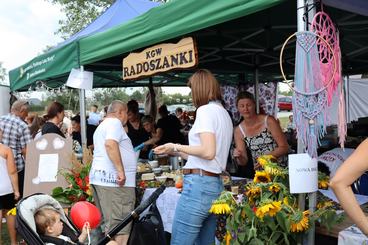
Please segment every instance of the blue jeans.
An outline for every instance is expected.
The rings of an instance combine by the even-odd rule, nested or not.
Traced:
[[[217,219],[215,215],[209,213],[209,210],[212,204],[212,201],[218,198],[223,189],[223,184],[220,177],[203,176],[199,175],[190,174],[184,176],[184,180],[183,191],[177,205],[173,224],[171,241],[171,245],[190,245],[197,244],[195,245],[214,244],[215,242],[215,232]]]

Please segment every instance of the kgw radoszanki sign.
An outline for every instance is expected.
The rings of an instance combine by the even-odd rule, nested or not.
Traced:
[[[174,44],[168,44],[170,43],[156,45],[145,50],[139,53],[132,53],[123,59],[123,79],[126,80],[135,79],[175,69],[181,69],[190,68],[196,66],[198,61],[196,48],[192,37],[187,37]]]

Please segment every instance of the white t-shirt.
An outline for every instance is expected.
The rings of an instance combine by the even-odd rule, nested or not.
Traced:
[[[95,185],[116,187],[120,186],[116,183],[117,177],[117,170],[107,154],[105,146],[105,141],[109,139],[116,141],[119,145],[120,153],[122,160],[126,177],[125,187],[135,187],[136,183],[135,182],[137,163],[137,159],[131,141],[127,135],[120,120],[116,118],[106,118],[97,128],[93,136],[94,144],[94,150],[92,166],[90,172],[90,183]]]
[[[334,176],[338,169],[347,158],[353,153],[355,149],[347,148],[344,149],[340,148],[335,148],[331,150],[326,152],[325,152],[318,157],[318,161],[322,162],[323,163],[329,168],[330,172],[330,179]]]
[[[204,133],[207,132],[215,134],[216,142],[216,152],[214,160],[208,160],[195,156],[189,155],[188,160],[184,168],[191,169],[202,169],[214,173],[220,173],[225,170],[233,134],[233,125],[230,116],[220,103],[214,102],[210,102],[209,104],[199,107],[196,114],[196,118],[192,128],[189,132],[189,145],[194,146],[201,145],[200,137],[200,133]]]
[[[6,159],[0,156],[0,196],[6,195],[14,192],[12,187],[10,178],[8,174],[7,164]]]
[[[93,125],[97,126],[101,120],[102,117],[101,117],[100,113],[94,112],[90,112],[88,118],[87,122],[89,125]]]

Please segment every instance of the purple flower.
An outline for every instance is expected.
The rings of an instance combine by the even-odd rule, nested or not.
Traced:
[[[237,205],[240,205],[243,201],[243,194],[238,194],[237,197],[236,201]]]

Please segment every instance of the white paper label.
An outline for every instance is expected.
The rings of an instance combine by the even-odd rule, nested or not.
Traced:
[[[67,86],[74,88],[89,90],[92,90],[93,86],[93,72],[83,71],[82,73],[80,69],[72,69],[69,75],[66,85]]]
[[[39,182],[55,182],[57,181],[58,163],[58,154],[40,154],[39,161],[38,171],[38,175],[37,177]]]
[[[317,191],[318,187],[318,174],[317,159],[313,159],[306,153],[301,154],[289,154],[289,177],[290,193],[309,193]]]

